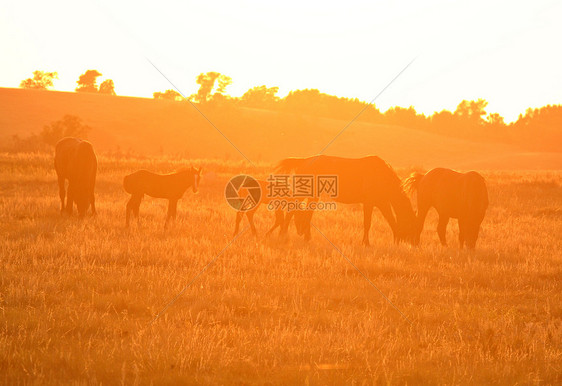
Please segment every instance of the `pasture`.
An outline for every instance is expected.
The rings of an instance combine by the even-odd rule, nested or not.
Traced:
[[[242,172],[263,179],[274,165],[265,163],[250,168],[242,162],[201,159],[188,161],[204,170],[198,194],[188,191],[178,203],[177,220],[164,229],[168,201],[144,198],[139,222],[125,228],[125,206],[129,196],[122,188],[123,176],[143,167],[163,174],[190,164],[166,158],[115,158],[99,155],[96,191],[97,217],[84,219],[61,217],[52,154],[0,154],[0,382],[154,383],[253,384],[370,384],[375,383],[480,384],[485,383],[562,384],[562,172],[481,172],[487,180],[490,204],[475,251],[458,250],[458,225],[452,220],[447,230],[448,247],[442,247],[436,234],[437,214],[431,210],[418,248],[393,244],[392,232],[378,211],[374,211],[369,247],[362,246],[362,207],[341,204],[336,212],[316,213],[313,220],[312,240],[306,244],[291,227],[287,241],[262,236],[274,221],[274,214],[261,207],[254,217],[260,238],[253,238],[244,218],[241,235],[232,241],[235,213],[224,201],[224,188],[229,178]],[[413,170],[397,169],[403,179]],[[347,259],[372,281],[374,288]]]

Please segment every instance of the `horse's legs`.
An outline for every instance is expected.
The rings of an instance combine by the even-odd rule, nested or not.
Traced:
[[[288,217],[288,213],[287,213],[283,210],[279,209],[275,211],[275,219],[276,217],[275,226],[269,231],[272,232],[275,228],[279,227],[279,233],[283,232],[283,229],[285,226],[286,217]],[[287,222],[287,228],[285,228],[285,233],[287,230],[289,225]]]
[[[134,211],[135,204],[134,201],[135,197],[133,194],[127,203],[126,208],[126,224],[127,228],[129,226],[130,218],[131,211]]]
[[[239,230],[239,228],[240,222],[244,214],[244,212],[240,211],[239,210],[236,214],[236,219],[234,232],[233,236],[235,236],[238,234]]]
[[[468,246],[468,243],[467,237],[468,229],[468,225],[466,220],[461,218],[458,219],[459,231],[459,245],[462,250],[466,241]]]
[[[393,233],[395,243],[399,243],[398,242],[397,224],[391,207],[390,202],[387,202],[383,204],[378,206],[378,207],[381,212],[383,216],[389,224]]]
[[[65,186],[65,180],[63,177],[59,176],[58,177],[59,195],[61,202],[61,213],[65,212],[64,211],[65,205],[65,193],[66,195]]]
[[[167,217],[166,222],[166,226],[171,218],[172,219],[175,220],[177,211],[177,200],[174,200],[170,199],[169,202]]]
[[[139,211],[140,205],[143,195],[133,194],[127,204],[126,209],[126,226],[129,226],[130,215],[132,211],[134,215],[135,216],[136,216],[138,221],[139,217]]]
[[[255,211],[248,211],[246,214],[247,217],[249,222],[252,233],[255,236],[257,236],[257,232],[254,224],[253,217],[255,213]]]
[[[480,225],[477,221],[468,225],[467,226],[467,232],[465,232],[465,239],[466,245],[468,249],[474,249],[478,238],[480,229]]]
[[[126,206],[126,227],[130,226],[129,225],[130,219],[130,214],[132,210],[132,206],[131,204],[132,200],[132,196],[127,203]]]
[[[140,224],[140,215],[139,217],[140,206],[143,196],[143,194],[139,194],[141,195],[138,195],[134,202],[133,212],[134,214],[137,219],[137,225]]]
[[[73,198],[74,194],[73,190],[74,190],[69,181],[69,185],[68,187],[66,196],[67,196],[66,208],[66,212],[68,215],[72,215],[73,209],[74,200]]]
[[[288,211],[284,216],[283,222],[280,231],[279,236],[284,236],[288,233],[288,229],[291,221],[292,220],[294,215],[294,211]]]
[[[90,201],[91,203],[92,211],[92,215],[94,216],[96,215],[95,202],[95,197],[93,192],[92,192]]]
[[[419,195],[418,198],[418,211],[416,219],[416,236],[415,234],[416,240],[415,238],[416,246],[420,241],[420,237],[424,227],[425,219],[430,208],[430,206],[424,203],[420,202]]]
[[[371,204],[365,204],[363,205],[364,215],[364,227],[363,244],[367,246],[369,246],[369,233],[371,225],[372,217],[373,205]]]
[[[444,246],[446,246],[446,231],[447,225],[449,221],[449,217],[441,214],[439,214],[439,219],[437,228],[437,232],[441,243]],[[459,224],[460,226],[460,221]]]
[[[302,231],[304,235],[304,240],[308,242],[311,238],[311,221],[313,213],[312,210],[299,214],[305,218],[301,220],[304,223],[300,226],[302,227]]]
[[[277,227],[282,227],[284,224],[284,212],[281,210],[279,209],[275,211],[275,222],[271,228],[266,232],[266,236],[270,235]]]

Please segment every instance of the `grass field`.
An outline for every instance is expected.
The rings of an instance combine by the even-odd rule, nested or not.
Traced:
[[[392,232],[376,210],[369,247],[361,246],[362,214],[360,207],[340,205],[338,211],[316,214],[313,221],[317,228],[378,287],[396,309],[315,229],[310,243],[303,242],[292,229],[288,240],[256,238],[246,231],[231,243],[235,213],[226,204],[222,193],[228,178],[242,172],[263,178],[272,167],[265,163],[250,168],[240,161],[190,160],[205,171],[198,195],[188,191],[179,204],[177,222],[164,230],[166,201],[146,199],[141,206],[141,222],[126,230],[124,214],[127,197],[121,186],[123,176],[139,168],[170,172],[185,163],[165,158],[135,159],[100,156],[96,190],[98,217],[82,220],[61,217],[51,154],[1,154],[0,159],[0,382],[156,383],[269,384],[370,384],[374,383],[411,384],[562,384],[562,172],[485,172],[491,202],[475,252],[458,250],[456,221],[449,224],[447,249],[438,244],[435,212],[430,212],[420,248],[392,244]],[[273,220],[273,215],[262,207],[255,218],[262,235]],[[211,265],[188,286],[210,261]],[[403,178],[410,170],[397,170]]]

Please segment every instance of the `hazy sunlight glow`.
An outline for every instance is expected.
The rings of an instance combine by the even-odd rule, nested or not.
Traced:
[[[148,57],[187,95],[196,91],[195,77],[202,72],[217,71],[232,77],[234,82],[227,90],[230,95],[239,96],[256,85],[279,86],[281,97],[291,90],[313,88],[334,95],[370,100],[413,56],[419,59],[376,103],[382,111],[392,106],[414,106],[418,112],[431,113],[443,109],[453,109],[461,100],[483,98],[489,101],[487,111],[500,113],[510,122],[527,108],[560,103],[562,53],[555,48],[562,34],[562,5],[551,1],[523,2],[504,1],[420,2],[413,1],[393,2],[316,2],[288,1],[283,3],[210,1],[115,2],[104,0],[79,3],[68,0],[58,0],[48,3],[37,1],[4,3],[0,15],[0,31],[2,38],[1,87],[16,87],[35,70],[58,71],[60,79],[55,82],[55,90],[73,91],[79,75],[88,69],[98,69],[104,77],[114,79],[117,95],[151,97],[153,92],[169,89],[169,83],[142,58]]]

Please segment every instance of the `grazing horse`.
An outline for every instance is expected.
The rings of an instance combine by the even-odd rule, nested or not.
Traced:
[[[89,142],[77,138],[67,137],[60,140],[55,147],[55,158],[54,163],[57,176],[61,203],[61,213],[72,214],[73,206],[76,203],[78,211],[80,217],[84,217],[90,205],[92,209],[92,213],[96,215],[95,204],[94,191],[97,169],[97,159],[92,146]],[[68,180],[68,190],[65,189],[65,180]],[[66,196],[66,207],[65,204],[65,194]]]
[[[420,235],[422,231],[427,213],[431,207],[435,207],[439,215],[439,220],[437,230],[441,243],[446,246],[446,228],[450,218],[458,218],[459,230],[459,240],[461,249],[466,242],[467,248],[474,249],[477,240],[481,224],[488,206],[488,194],[484,178],[476,172],[472,171],[465,173],[460,173],[446,168],[436,168],[424,174],[414,173],[404,181],[404,188],[410,192],[417,191],[418,222],[416,236],[416,243],[419,243]]]
[[[177,172],[163,175],[158,174],[145,170],[140,170],[124,177],[123,184],[125,191],[132,195],[126,206],[126,225],[129,225],[131,211],[138,219],[140,204],[144,194],[156,198],[164,198],[169,200],[168,211],[166,221],[166,225],[171,218],[175,219],[177,210],[177,202],[188,188],[192,187],[193,192],[197,193],[201,173],[201,169],[196,169],[192,167]]]
[[[305,158],[289,158],[280,162],[277,171],[282,172],[318,176],[337,176],[337,196],[332,199],[345,204],[359,203],[363,204],[364,218],[364,226],[363,243],[369,246],[369,232],[371,225],[373,207],[377,207],[391,227],[396,244],[402,240],[413,242],[415,226],[415,215],[409,199],[401,186],[401,181],[391,167],[379,157],[371,156],[355,159],[321,155]],[[310,220],[311,214],[304,213],[303,218]]]
[[[270,197],[264,193],[268,191],[268,182],[261,180],[256,180],[260,187],[261,193],[260,199],[255,206],[248,210],[244,211],[237,211],[234,233],[235,237],[239,232],[240,223],[245,214],[250,225],[250,229],[254,236],[257,236],[257,231],[253,219],[255,213],[261,205],[268,205],[277,198]],[[276,228],[281,227],[282,231],[287,229],[292,215],[290,216],[285,214],[286,211],[281,209],[275,209],[275,221],[272,227],[266,232],[266,236],[271,234]],[[305,222],[302,214],[295,214],[295,223],[297,230],[298,236],[304,236],[306,241],[310,239],[310,230],[306,228],[307,223]]]

